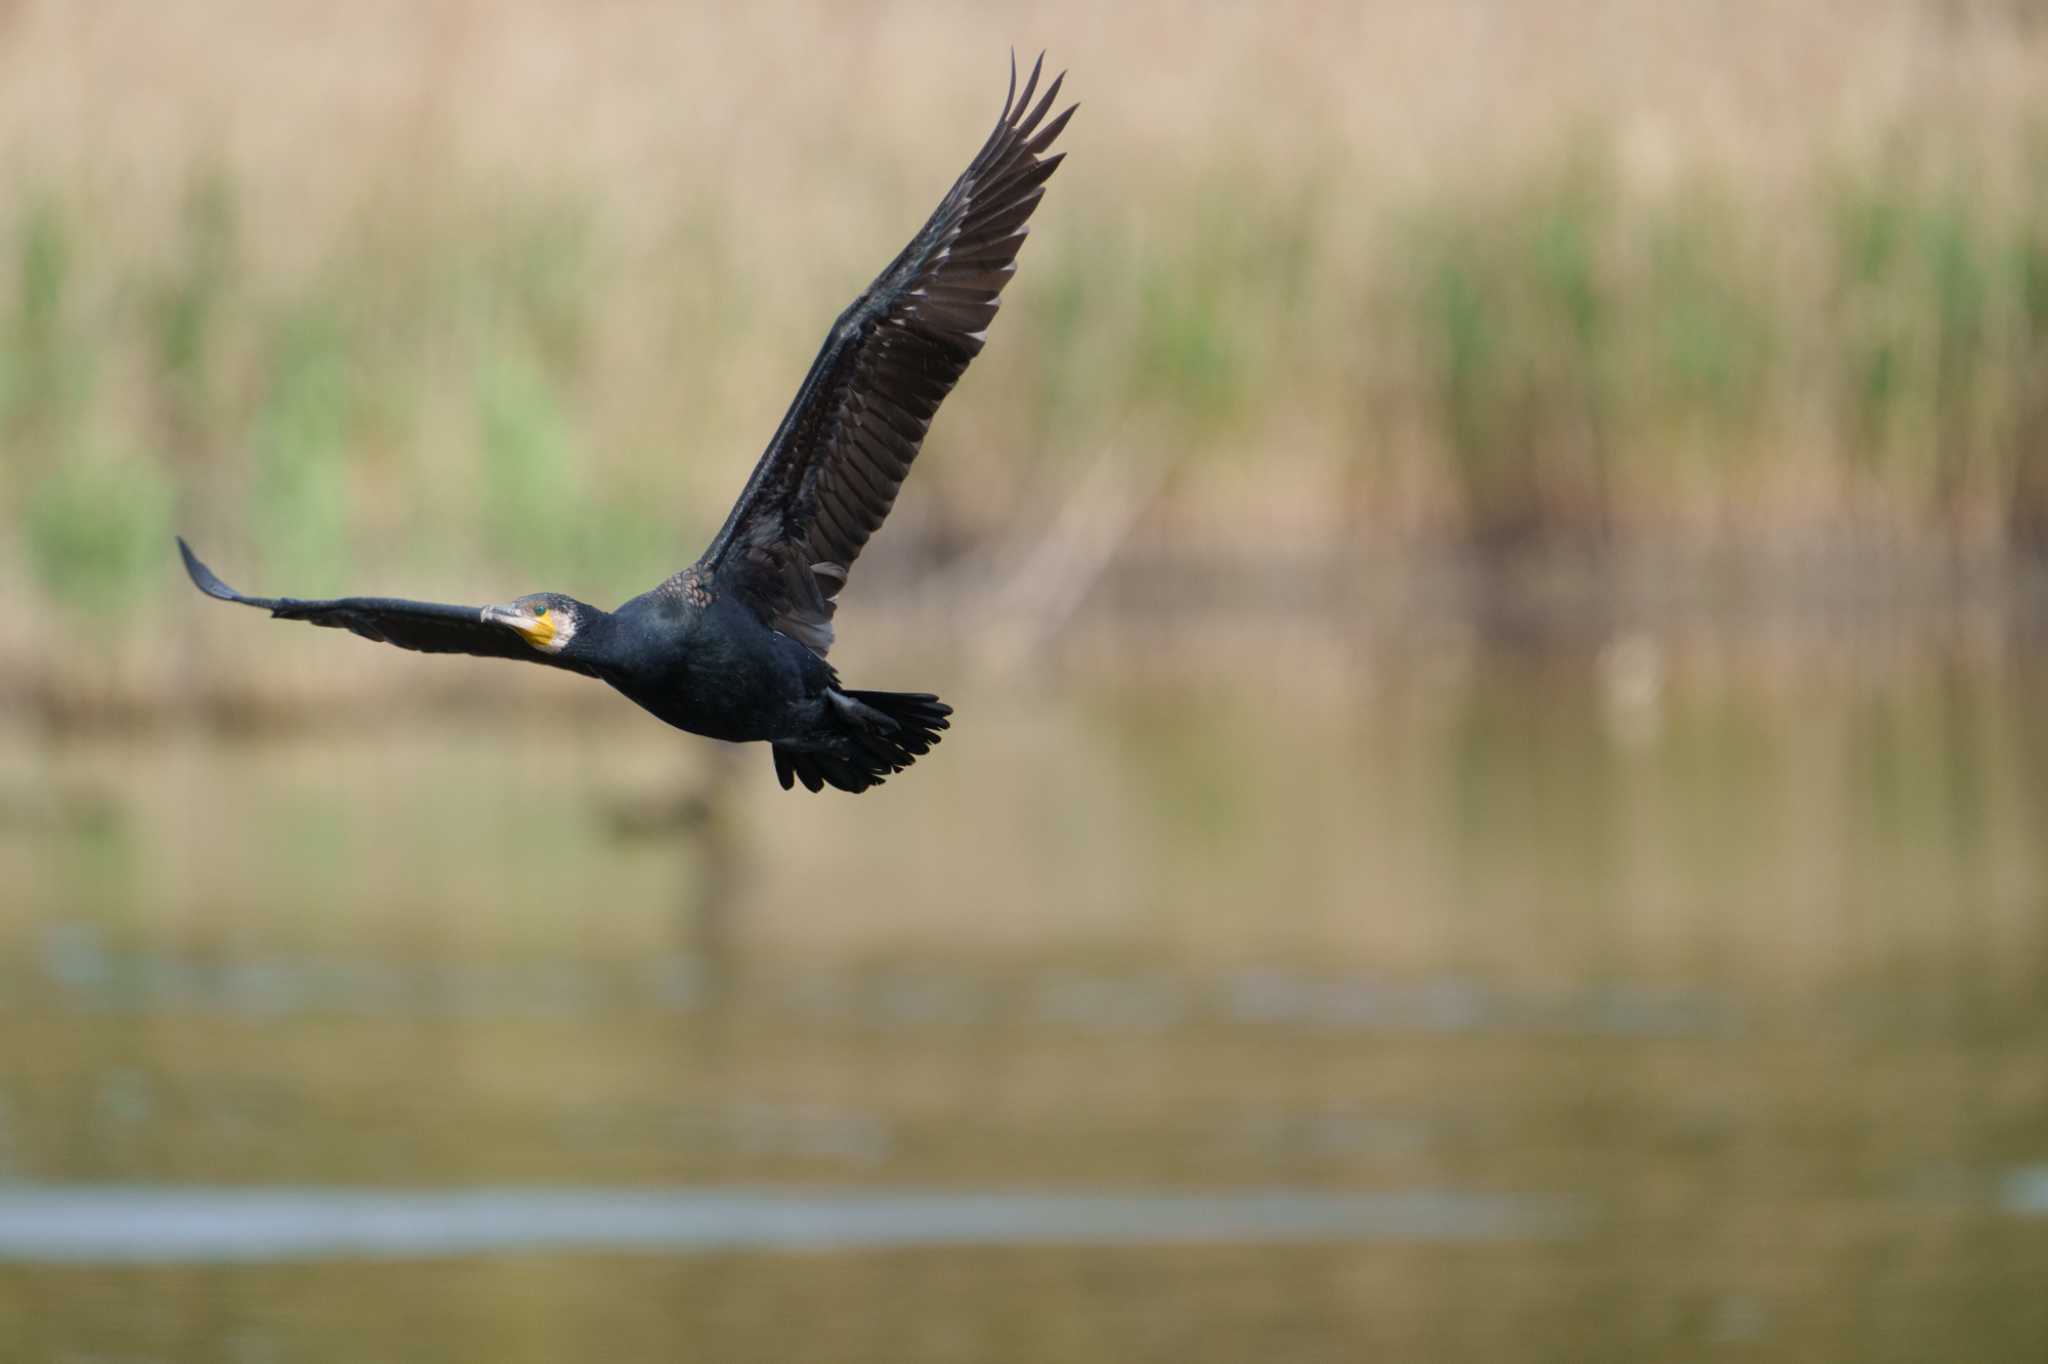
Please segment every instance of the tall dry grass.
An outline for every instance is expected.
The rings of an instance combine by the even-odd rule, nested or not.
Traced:
[[[2048,13],[2029,3],[1383,3],[1347,7],[782,5],[712,15],[658,4],[219,2],[188,5],[14,4],[0,23],[0,572],[35,586],[33,611],[120,622],[173,585],[167,536],[183,527],[260,588],[311,593],[358,583],[464,594],[558,583],[602,600],[682,562],[717,523],[836,310],[901,243],[968,155],[999,103],[1005,50],[1048,47],[1084,106],[990,349],[942,417],[889,541],[962,547],[1044,511],[1107,449],[1167,457],[1173,470],[1134,533],[1141,550],[1218,561],[1332,551],[1623,545],[1727,551],[1832,540],[1996,552],[2048,542]]]

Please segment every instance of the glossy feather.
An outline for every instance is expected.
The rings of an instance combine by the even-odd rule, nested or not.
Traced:
[[[774,627],[824,655],[832,645],[834,601],[868,539],[882,525],[918,453],[935,411],[981,348],[1027,232],[1026,225],[1061,157],[1045,154],[1074,112],[1073,106],[1046,122],[1065,76],[1055,77],[1034,105],[1043,58],[1018,94],[1013,66],[1010,92],[993,132],[917,235],[839,318],[721,531],[694,568],[701,580],[736,593]]]

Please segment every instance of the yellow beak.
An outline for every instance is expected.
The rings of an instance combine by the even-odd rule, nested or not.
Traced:
[[[485,607],[481,617],[487,622],[503,625],[515,631],[536,649],[543,649],[555,638],[556,628],[550,616],[537,615],[515,605]]]

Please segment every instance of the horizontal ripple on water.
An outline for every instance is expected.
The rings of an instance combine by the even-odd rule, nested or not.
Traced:
[[[0,1192],[0,1259],[20,1263],[201,1263],[289,1259],[406,1258],[511,1250],[699,1252],[738,1249],[1241,1243],[1493,1243],[1567,1236],[1581,1220],[1574,1199],[1429,1190],[1370,1193],[1326,1193],[1296,1189],[1218,1193],[875,1190],[845,1191],[783,1188],[663,1189],[484,1188],[451,1190],[105,1186],[18,1187]]]

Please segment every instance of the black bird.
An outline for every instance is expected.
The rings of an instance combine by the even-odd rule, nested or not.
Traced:
[[[228,587],[179,540],[186,568],[197,587],[211,596],[418,651],[539,661],[601,679],[662,720],[687,731],[727,741],[768,740],[781,785],[861,792],[908,766],[938,742],[952,709],[930,694],[845,690],[828,662],[835,600],[862,548],[885,519],[939,405],[982,346],[1046,181],[1064,156],[1046,154],[1075,109],[1046,120],[1064,77],[1056,77],[1034,105],[1043,56],[1018,94],[1014,61],[1002,115],[987,141],[918,234],[838,319],[724,525],[696,563],[611,613],[550,591],[483,608],[370,597],[314,601],[246,596]]]

